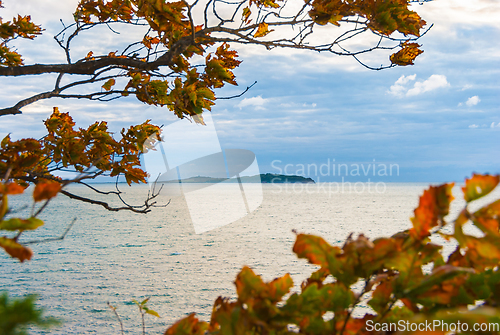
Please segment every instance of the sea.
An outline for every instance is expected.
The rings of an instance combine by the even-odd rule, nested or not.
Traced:
[[[359,192],[352,190],[325,192],[328,188],[311,187],[306,190],[292,185],[254,184],[253,187],[262,187],[262,200],[260,206],[244,217],[214,229],[196,234],[184,196],[159,196],[156,200],[159,205],[168,203],[167,207],[155,208],[148,214],[139,214],[128,211],[111,212],[99,206],[76,201],[60,195],[53,199],[40,216],[46,224],[35,231],[24,231],[20,241],[37,241],[61,236],[75,218],[74,224],[64,239],[30,245],[34,254],[32,260],[21,263],[2,252],[0,256],[0,290],[17,297],[32,293],[38,294],[37,305],[44,309],[44,314],[62,320],[62,325],[48,331],[32,328],[30,334],[120,334],[120,323],[108,304],[115,307],[123,325],[125,334],[142,334],[141,315],[133,300],[141,301],[149,297],[147,306],[159,314],[161,318],[145,315],[146,334],[161,334],[176,321],[194,312],[200,320],[209,321],[214,300],[219,296],[232,298],[236,296],[234,279],[243,266],[249,266],[266,281],[291,273],[297,292],[301,284],[317,267],[297,258],[292,251],[296,232],[314,234],[322,237],[333,245],[341,246],[348,235],[361,233],[370,238],[388,236],[411,227],[410,219],[422,193],[429,185],[422,183],[386,183],[383,189]],[[132,204],[142,204],[150,189],[147,185],[132,187],[120,184],[124,200]],[[28,216],[32,207],[29,191],[25,194],[11,197],[10,206],[20,216]],[[453,219],[464,205],[459,185],[452,190],[457,199],[452,205],[449,220]],[[67,190],[83,196],[107,200],[109,195],[95,195],[92,190],[83,186],[74,186]],[[104,191],[114,191],[115,184],[93,185]],[[496,191],[481,202],[485,203],[500,197],[500,192]],[[443,252],[451,252],[455,246],[449,243]]]

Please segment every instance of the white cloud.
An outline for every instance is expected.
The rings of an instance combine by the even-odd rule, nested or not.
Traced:
[[[389,93],[390,93],[396,96],[413,96],[418,95],[422,93],[434,90],[442,87],[446,87],[450,86],[446,78],[447,76],[434,74],[430,76],[427,80],[415,82],[415,83],[411,89],[407,85],[409,82],[415,80],[416,74],[412,75],[406,76],[401,76],[390,88]]]
[[[485,129],[489,128],[493,129],[496,128],[500,128],[500,122],[497,123],[493,122],[488,126],[487,124],[483,124],[479,125],[477,124],[472,124],[468,126],[468,127],[472,129],[479,128]]]
[[[402,75],[395,83],[395,84],[390,87],[389,93],[390,93],[397,96],[402,96],[406,90],[405,86],[404,85],[411,81],[415,80],[416,76],[416,73],[412,75],[406,76]]]
[[[447,81],[446,76],[433,74],[426,80],[422,82],[416,82],[413,88],[407,91],[406,94],[408,96],[413,96],[418,95],[422,93],[434,90],[443,87],[447,87],[451,85]]]
[[[481,100],[480,99],[478,96],[472,96],[474,97],[470,97],[465,104],[470,107],[473,106],[477,105]]]
[[[262,110],[266,108],[262,107],[270,100],[263,98],[259,95],[259,96],[248,98],[243,99],[240,103],[235,105],[241,109],[241,108],[250,106],[254,106],[256,110]]]
[[[411,81],[415,80],[416,76],[416,74],[415,74],[404,77],[404,75],[399,78],[396,82],[395,84],[398,85],[403,85]]]

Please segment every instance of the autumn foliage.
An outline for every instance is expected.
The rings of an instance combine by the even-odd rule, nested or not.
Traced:
[[[13,49],[8,47],[7,43],[17,38],[23,38],[32,39],[41,34],[42,30],[40,26],[33,23],[30,16],[21,16],[19,15],[11,20],[4,22],[0,16],[0,67],[5,66],[19,66],[24,64],[21,55]],[[0,8],[2,8],[2,1],[0,1]]]
[[[64,64],[26,64],[13,44],[18,38],[32,39],[43,32],[42,27],[32,22],[30,16],[18,16],[9,21],[0,18],[0,76],[23,76],[57,74],[53,89],[26,98],[11,107],[0,109],[0,116],[20,114],[23,107],[43,99],[58,98],[84,99],[107,102],[124,96],[134,96],[143,103],[166,108],[179,117],[203,124],[202,113],[211,109],[217,98],[215,91],[226,84],[237,85],[234,71],[240,64],[235,45],[259,45],[268,49],[281,48],[308,50],[352,57],[368,68],[358,57],[374,50],[389,51],[388,64],[374,69],[411,65],[422,51],[416,40],[421,36],[426,22],[410,7],[412,0],[323,0],[301,1],[296,12],[289,13],[286,0],[245,0],[238,2],[215,0],[205,2],[138,0],[80,0],[70,23],[54,38],[67,59]],[[210,322],[200,321],[192,314],[174,324],[165,334],[314,334],[368,334],[367,322],[385,323],[403,320],[417,322],[424,320],[461,321],[472,327],[473,323],[500,322],[500,199],[473,212],[468,204],[490,193],[499,184],[499,176],[475,175],[466,181],[463,191],[467,205],[453,221],[448,219],[453,184],[433,186],[424,192],[411,220],[413,227],[392,236],[371,240],[362,234],[348,237],[343,246],[333,246],[317,235],[298,234],[293,250],[298,256],[319,267],[296,291],[290,274],[266,283],[250,268],[244,267],[235,279],[237,299],[219,298],[215,301]],[[148,121],[121,131],[121,138],[116,140],[103,120],[84,128],[77,128],[70,115],[56,109],[44,123],[48,134],[40,139],[27,138],[13,141],[9,135],[0,140],[0,157],[0,248],[21,262],[31,259],[33,252],[18,240],[25,231],[34,230],[44,224],[37,216],[57,194],[103,206],[112,211],[124,209],[142,213],[148,212],[154,195],[140,209],[135,206],[112,207],[107,203],[77,196],[65,189],[68,184],[79,183],[105,175],[116,177],[123,176],[128,184],[146,181],[147,173],[140,168],[140,154],[152,146],[148,139],[160,140],[160,129]],[[95,27],[106,26],[113,32],[117,25],[146,28],[142,38],[124,42],[128,45],[119,51],[101,45],[102,55],[88,49],[76,57],[71,46],[75,37]],[[32,184],[32,210],[28,217],[20,218],[9,208],[9,198],[24,192]],[[366,32],[374,35],[378,42],[361,50],[349,50],[343,43]],[[326,39],[315,44],[317,26],[344,27],[338,34],[323,34]],[[434,242],[438,236],[454,247],[452,254],[444,254],[442,245]],[[73,179],[62,179],[57,172],[69,168],[77,174]],[[142,316],[156,313],[148,308],[145,301],[137,303]],[[367,305],[372,309],[366,314],[356,313],[359,305]],[[470,225],[477,228],[481,234],[468,234]]]
[[[453,199],[451,192],[454,183],[430,187],[422,196],[411,220],[413,227],[392,236],[371,240],[361,234],[355,238],[351,236],[345,241],[343,246],[333,246],[320,237],[306,234],[297,234],[293,252],[319,268],[301,284],[299,292],[292,292],[294,284],[289,274],[266,283],[248,267],[244,267],[235,279],[237,299],[219,298],[215,301],[210,322],[200,321],[192,314],[176,323],[166,331],[165,335],[188,334],[311,334],[371,334],[376,332],[367,328],[367,324],[382,324],[404,322],[422,323],[437,320],[443,323],[462,323],[461,329],[470,329],[464,333],[498,334],[500,330],[471,332],[474,324],[495,323],[500,326],[500,267],[500,199],[475,211],[470,211],[467,205],[491,192],[499,183],[500,176],[476,175],[467,180],[462,190],[467,204],[454,221],[447,221],[450,203]],[[456,247],[450,255],[443,255],[443,246],[432,241],[439,235],[449,243]],[[478,228],[483,233],[481,237],[469,235],[462,230],[465,224]],[[371,309],[367,314],[356,312],[356,308],[367,304]],[[445,331],[429,332],[422,330],[418,333],[439,334],[450,333]],[[454,227],[454,233],[446,233],[448,226]],[[380,331],[381,334],[392,332]]]
[[[246,0],[239,2],[229,2],[217,0],[205,2],[138,0],[80,0],[73,16],[74,22],[65,25],[55,39],[66,56],[67,64],[25,64],[20,53],[12,45],[17,38],[33,39],[44,30],[30,20],[30,16],[18,17],[6,22],[0,21],[0,76],[25,76],[54,73],[59,74],[53,89],[19,101],[15,106],[0,109],[0,115],[19,114],[23,107],[41,99],[58,98],[71,98],[108,101],[125,96],[134,96],[143,103],[167,108],[180,118],[186,117],[203,124],[202,112],[210,111],[216,100],[215,90],[227,84],[237,85],[234,70],[241,62],[235,49],[239,45],[256,44],[268,49],[279,48],[301,49],[352,57],[368,68],[373,68],[357,58],[366,52],[392,50],[389,63],[375,69],[413,64],[416,57],[423,52],[416,41],[421,35],[426,23],[410,6],[413,0],[374,0],[352,1],[329,0],[299,1],[299,6],[292,11],[285,0]],[[97,54],[92,50],[86,50],[86,56],[74,55],[71,49],[74,38],[104,24],[114,33],[122,26],[140,31],[145,26],[143,39],[125,40],[121,52],[114,47],[100,46],[108,52]],[[361,50],[351,50],[342,43],[365,33],[373,35],[378,42]],[[320,36],[314,30],[318,26],[330,26],[333,33]],[[320,37],[323,43],[308,39],[314,36]],[[88,87],[91,93],[83,93],[82,87]],[[339,25],[346,29],[336,32]],[[63,77],[70,82],[62,85]]]
[[[6,175],[25,186],[29,183],[38,184],[42,180],[48,184],[40,193],[49,193],[60,190],[56,188],[69,183],[93,178],[106,173],[113,177],[122,174],[128,183],[145,182],[147,174],[139,168],[140,164],[139,154],[143,152],[144,146],[149,139],[159,138],[160,129],[147,121],[140,125],[121,130],[121,140],[115,140],[107,127],[107,123],[103,121],[94,123],[86,129],[74,129],[75,124],[69,114],[59,112],[58,108],[54,108],[54,112],[45,122],[48,134],[39,140],[29,138],[12,141],[9,134],[0,142],[0,175]],[[61,169],[70,167],[83,175],[75,179],[63,180],[53,174]],[[98,169],[96,173],[88,173],[92,169]],[[40,201],[37,195],[35,191],[35,201]],[[158,133],[158,137],[152,136]]]
[[[0,142],[0,175],[5,179],[0,185],[0,230],[10,232],[11,236],[0,236],[0,245],[8,254],[22,262],[31,259],[32,251],[18,242],[20,235],[27,230],[33,230],[43,225],[43,221],[37,217],[49,202],[60,192],[70,197],[75,196],[63,188],[69,184],[78,183],[86,185],[85,181],[103,175],[124,177],[128,184],[146,182],[147,173],[140,168],[140,153],[146,150],[145,146],[151,145],[150,141],[159,140],[160,129],[147,121],[140,125],[121,130],[121,140],[115,140],[107,128],[106,122],[97,122],[86,128],[75,129],[75,124],[68,113],[62,113],[55,107],[54,112],[45,122],[48,134],[41,139],[24,139],[12,141],[8,135]],[[30,184],[34,185],[32,194],[33,208],[28,218],[8,218],[10,211],[7,198],[23,193]],[[77,174],[75,178],[65,179],[58,176],[58,171],[71,169]],[[115,210],[102,201],[94,201],[97,204]],[[125,206],[124,208],[141,212],[136,207]],[[77,197],[78,200],[92,202],[89,198]],[[35,203],[41,204],[35,212]],[[141,211],[148,211],[148,206]]]

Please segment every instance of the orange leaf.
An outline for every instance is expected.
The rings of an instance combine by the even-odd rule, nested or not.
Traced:
[[[194,312],[186,317],[178,321],[169,328],[168,328],[164,334],[165,335],[185,334],[200,335],[204,334],[208,328],[208,324],[204,322],[200,321],[196,318]]]
[[[48,200],[56,196],[57,194],[61,189],[62,188],[60,184],[56,182],[50,181],[51,182],[38,183],[35,187],[35,189],[33,193],[33,197],[36,203],[37,202],[45,200]]]
[[[0,186],[0,194],[12,195],[19,194],[23,193],[25,188],[18,184],[14,182],[13,182],[1,185]]]
[[[413,224],[413,228],[409,231],[416,239],[421,239],[429,235],[430,229],[440,224],[444,216],[448,215],[450,202],[454,199],[451,192],[454,183],[450,183],[435,187],[436,186],[431,186],[420,198],[419,207],[414,211],[415,215],[411,220]]]
[[[2,247],[11,257],[16,258],[21,262],[25,261],[26,260],[30,260],[33,254],[31,250],[31,249],[25,247],[18,243],[12,239],[5,237],[0,237],[0,247]]]
[[[94,52],[90,51],[85,58],[87,60],[95,60],[94,56],[93,58],[93,53]]]
[[[491,234],[495,236],[500,237],[500,220],[497,219],[500,215],[500,199],[475,212],[473,215],[474,221],[473,219],[474,224],[486,234]]]
[[[468,202],[475,200],[486,195],[492,191],[498,184],[500,180],[500,175],[494,176],[487,175],[474,174],[471,179],[466,179],[465,187],[461,188],[464,193],[464,199]]]
[[[280,301],[283,296],[288,293],[293,286],[293,281],[290,275],[287,273],[282,277],[274,279],[274,280],[267,284],[269,292],[269,297],[272,301],[276,302]]]

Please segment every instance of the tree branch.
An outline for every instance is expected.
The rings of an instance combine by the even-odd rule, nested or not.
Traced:
[[[102,201],[91,199],[76,195],[67,191],[61,189],[60,193],[61,193],[72,199],[92,204],[99,205],[110,211],[130,210],[131,211],[137,213],[145,214],[151,211],[148,207],[140,210],[136,208],[126,206],[122,207],[113,207],[111,206],[107,203]]]

